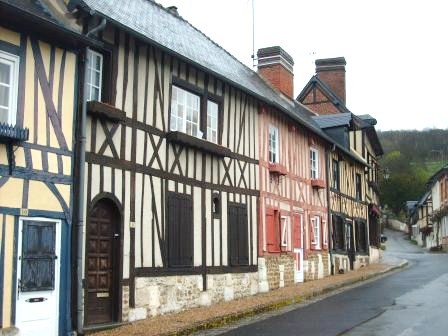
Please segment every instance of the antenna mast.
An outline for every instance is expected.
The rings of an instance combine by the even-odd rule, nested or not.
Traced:
[[[253,52],[251,58],[252,58],[253,66],[254,68],[255,66],[255,30],[255,24],[254,7],[254,0],[252,0],[252,46]]]

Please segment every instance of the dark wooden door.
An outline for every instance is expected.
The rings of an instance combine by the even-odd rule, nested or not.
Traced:
[[[100,200],[94,206],[89,215],[87,229],[86,258],[87,258],[86,267],[87,290],[86,293],[86,324],[88,325],[113,322],[118,320],[119,280],[120,242],[120,227],[121,217],[115,205],[110,200]]]

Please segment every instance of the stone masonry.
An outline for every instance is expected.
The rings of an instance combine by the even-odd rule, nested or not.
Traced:
[[[281,254],[283,255],[269,256],[264,257],[267,271],[267,279],[269,286],[269,290],[276,289],[282,287],[288,286],[294,284],[294,259],[291,255],[287,254]]]
[[[136,278],[135,287],[135,308],[128,308],[129,289],[123,289],[123,321],[132,321],[144,319],[150,316],[154,316],[167,313],[176,312],[191,308],[210,305],[222,301],[228,301],[250,295],[254,295],[258,293],[258,272],[253,273],[239,273],[229,274],[207,275],[207,290],[203,292],[203,284],[202,275],[160,277],[140,278]]]
[[[307,261],[304,261],[305,267],[304,266],[305,277],[305,281],[311,281],[321,279],[329,275],[330,275],[330,266],[328,253],[310,253],[307,257]]]

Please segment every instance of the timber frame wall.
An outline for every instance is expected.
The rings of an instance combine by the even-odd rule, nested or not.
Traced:
[[[43,35],[38,39],[34,33],[29,33],[27,22],[5,23],[10,20],[2,16],[2,24],[0,28],[0,50],[19,56],[20,60],[16,126],[29,129],[29,139],[14,146],[15,165],[13,164],[11,172],[5,144],[0,143],[0,290],[2,294],[0,302],[0,327],[7,328],[15,325],[17,281],[21,271],[17,269],[18,237],[19,218],[41,217],[61,220],[61,247],[60,262],[59,307],[59,330],[62,335],[70,329],[70,266],[72,183],[73,129],[77,99],[76,92],[77,74],[77,55],[73,48],[67,47]],[[16,16],[9,19],[15,20]]]
[[[261,195],[260,199],[259,252],[260,256],[278,255],[284,253],[294,256],[293,248],[303,248],[305,252],[305,258],[312,252],[323,252],[328,251],[327,234],[327,215],[326,162],[325,158],[327,146],[324,141],[307,130],[302,126],[275,110],[263,106],[260,110],[259,128],[261,132],[259,149],[260,155],[260,183]],[[291,246],[287,249],[277,246],[277,252],[269,252],[268,243],[273,233],[269,231],[267,220],[267,212],[277,210],[280,216],[286,216],[290,219],[291,227]],[[279,154],[278,170],[280,174],[272,170],[272,165],[269,161],[269,125],[278,128]],[[311,185],[310,151],[311,147],[318,151],[318,170],[319,180],[323,181],[324,188],[316,188]],[[317,251],[311,243],[311,237],[310,220],[311,216],[319,216],[321,220],[321,247]],[[303,233],[303,247],[300,239]]]
[[[205,72],[109,24],[98,38],[111,48],[101,52],[108,54],[110,62],[110,94],[107,103],[125,114],[121,120],[113,120],[92,114],[88,117],[86,156],[86,214],[97,198],[114,196],[121,205],[123,214],[122,233],[122,261],[121,286],[129,286],[129,307],[135,307],[135,278],[140,277],[203,274],[204,291],[207,285],[206,274],[257,272],[257,227],[259,184],[258,149],[258,102],[250,96]],[[169,120],[172,84],[202,96],[202,104],[208,97],[219,104],[219,141],[218,145],[178,132],[170,132]],[[187,195],[192,198],[194,223],[194,257],[192,268],[173,268],[168,266],[167,227],[167,195],[171,192]],[[230,266],[229,261],[227,219],[227,206],[229,202],[243,204],[247,207],[248,233],[248,264],[244,266]],[[214,216],[212,206],[214,194],[219,196],[221,212],[219,216]]]

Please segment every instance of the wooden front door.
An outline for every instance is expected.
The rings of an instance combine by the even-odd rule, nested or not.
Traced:
[[[118,320],[119,295],[120,243],[120,227],[121,217],[114,203],[107,199],[103,199],[98,201],[90,211],[87,226],[86,257],[86,281],[87,279],[85,320],[87,325],[106,323],[114,322]]]

